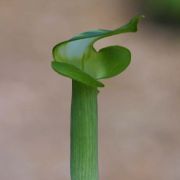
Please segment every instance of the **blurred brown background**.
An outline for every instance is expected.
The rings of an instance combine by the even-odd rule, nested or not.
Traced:
[[[180,174],[180,77],[180,29],[169,24],[152,23],[150,14],[143,10],[140,1],[106,0],[78,0],[74,1],[52,0],[0,0],[0,180],[69,180],[69,114],[71,94],[71,80],[57,75],[50,67],[50,62],[52,58],[51,51],[52,47],[59,42],[71,37],[75,34],[91,29],[103,28],[112,29],[124,24],[134,15],[144,13],[147,17],[140,26],[138,33],[125,34],[103,40],[96,44],[97,48],[116,44],[126,46],[132,51],[132,62],[129,68],[120,76],[104,81],[106,87],[102,89],[99,98],[99,137],[100,169],[100,180],[113,180],[117,179],[128,180],[180,180]]]

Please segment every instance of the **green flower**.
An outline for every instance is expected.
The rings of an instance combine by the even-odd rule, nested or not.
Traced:
[[[128,23],[121,27],[114,30],[106,30],[102,29],[85,32],[81,33],[66,41],[60,43],[56,45],[53,49],[53,55],[52,68],[58,73],[92,87],[101,87],[105,86],[98,80],[112,77],[119,74],[127,68],[130,63],[131,59],[131,55],[130,51],[126,48],[121,46],[111,46],[103,48],[98,51],[92,46],[97,40],[122,33],[133,32],[137,32],[137,25],[142,16],[137,16],[132,18]]]

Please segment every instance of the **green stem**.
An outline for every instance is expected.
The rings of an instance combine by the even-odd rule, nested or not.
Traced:
[[[72,83],[72,93],[71,116],[71,163],[70,161],[71,167],[71,180],[98,180],[98,138],[97,103],[97,95],[98,93],[97,88],[94,88],[73,80]]]

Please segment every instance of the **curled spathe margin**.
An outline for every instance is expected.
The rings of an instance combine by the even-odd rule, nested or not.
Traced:
[[[54,70],[58,73],[62,75],[70,78],[92,87],[102,87],[105,85],[98,80],[112,77],[119,74],[127,68],[130,63],[131,59],[131,53],[127,48],[119,46],[111,46],[103,48],[98,51],[92,46],[97,40],[122,33],[133,32],[137,32],[137,27],[139,20],[144,16],[134,16],[128,23],[121,27],[114,30],[106,30],[102,29],[85,32],[81,33],[66,41],[60,43],[56,45],[53,49],[53,60],[51,65]]]

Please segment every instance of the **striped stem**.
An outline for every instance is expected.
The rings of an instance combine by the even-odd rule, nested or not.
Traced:
[[[71,180],[98,180],[98,127],[97,104],[97,95],[98,93],[97,88],[94,88],[73,80],[72,83],[72,93],[71,116],[71,157],[70,161],[71,169]]]

